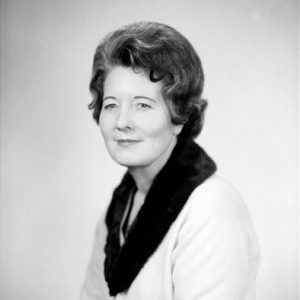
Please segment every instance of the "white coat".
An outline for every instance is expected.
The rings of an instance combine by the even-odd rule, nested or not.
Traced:
[[[130,300],[255,300],[255,281],[260,259],[257,240],[248,211],[241,197],[232,186],[214,174],[194,190],[183,208],[161,243],[140,271],[128,290],[119,294],[114,298],[109,296],[107,285],[104,278],[104,247],[107,233],[104,218],[100,219],[97,227],[94,246],[81,293],[81,300],[105,300],[109,299]]]

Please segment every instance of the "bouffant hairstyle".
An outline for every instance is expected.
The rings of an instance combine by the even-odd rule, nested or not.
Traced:
[[[115,66],[131,67],[135,70],[141,69],[149,75],[149,79],[153,82],[162,81],[162,95],[166,102],[170,112],[172,122],[177,125],[182,123],[184,126],[177,139],[185,140],[197,137],[201,131],[204,119],[204,112],[207,105],[207,102],[201,98],[204,80],[204,76],[200,59],[193,47],[185,37],[172,27],[163,24],[151,22],[141,22],[128,25],[107,35],[101,42],[97,48],[94,57],[90,90],[94,99],[89,105],[89,109],[93,110],[93,117],[98,124],[102,106],[104,81],[109,71]]]

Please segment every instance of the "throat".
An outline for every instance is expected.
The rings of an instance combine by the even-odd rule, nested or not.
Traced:
[[[137,191],[135,195],[140,194],[140,197],[144,197],[145,198],[151,186],[154,179],[155,175],[151,174],[153,172],[149,172],[149,170],[147,170],[139,168],[137,170],[137,168],[133,170],[129,170],[131,175],[133,177],[137,187]]]
[[[131,195],[128,204],[123,220],[122,231],[124,238],[126,238],[128,231],[135,220],[140,210],[144,203],[145,197],[145,196],[138,191],[135,190]]]

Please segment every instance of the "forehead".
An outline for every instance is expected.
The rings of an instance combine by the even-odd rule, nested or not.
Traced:
[[[111,93],[119,93],[138,94],[152,96],[161,97],[162,86],[162,82],[152,82],[149,78],[149,74],[142,69],[138,69],[134,70],[130,67],[114,66],[108,73],[104,82],[104,95],[107,95]]]

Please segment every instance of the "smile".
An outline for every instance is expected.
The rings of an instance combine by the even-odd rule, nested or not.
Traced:
[[[125,146],[129,146],[137,144],[137,143],[141,142],[141,140],[133,139],[118,139],[116,140],[119,145]]]

